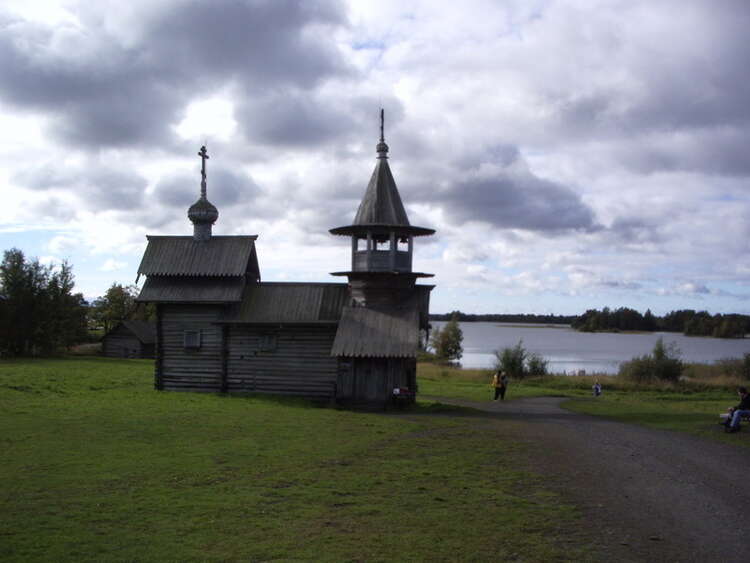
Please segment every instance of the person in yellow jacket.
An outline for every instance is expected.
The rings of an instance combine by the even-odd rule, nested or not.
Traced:
[[[493,375],[493,379],[491,385],[495,390],[494,401],[497,401],[499,396],[502,401],[503,400],[507,389],[508,381],[508,377],[503,371],[499,370]]]

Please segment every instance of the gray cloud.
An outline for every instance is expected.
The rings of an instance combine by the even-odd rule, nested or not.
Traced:
[[[750,82],[743,79],[750,62],[750,44],[745,36],[750,23],[750,4],[741,1],[695,2],[664,2],[659,5],[632,3],[625,5],[619,17],[620,25],[613,26],[607,14],[601,13],[602,23],[582,44],[577,40],[568,48],[588,47],[587,53],[602,53],[599,57],[591,54],[586,67],[574,82],[542,87],[541,100],[551,115],[544,132],[552,142],[567,143],[584,141],[611,142],[619,147],[614,157],[631,170],[641,173],[664,171],[689,171],[731,175],[750,175],[750,166],[743,147],[747,146],[750,121]],[[680,11],[679,20],[671,21],[671,11]]]
[[[91,208],[98,210],[111,209],[124,209],[138,207],[142,204],[144,190],[147,184],[145,179],[133,173],[103,168],[88,174],[86,188],[87,196],[83,193],[83,198]]]
[[[207,183],[207,192],[208,198],[222,213],[222,207],[226,210],[231,206],[241,201],[245,203],[251,202],[258,196],[260,189],[251,178],[243,174],[239,174],[222,167],[215,167],[208,170]],[[153,190],[152,197],[162,205],[177,210],[186,210],[200,196],[200,176],[196,174],[181,173],[160,179]]]
[[[324,33],[315,33],[312,26],[338,26],[344,23],[343,7],[336,2],[304,2],[292,0],[269,1],[224,1],[219,5],[196,0],[176,4],[149,25],[146,33],[152,44],[150,48],[167,64],[176,66],[204,81],[211,77],[233,77],[242,81],[249,90],[263,91],[272,86],[291,85],[309,88],[316,84],[324,77],[345,72],[346,67]]]
[[[494,178],[459,182],[447,196],[445,209],[446,213],[456,221],[483,221],[499,228],[513,228],[537,231],[585,230],[590,231],[596,228],[593,211],[581,201],[580,197],[571,190],[559,184],[538,178],[530,174],[522,177],[499,174]]]
[[[379,124],[377,114],[382,105],[388,108],[387,114],[388,126],[392,129],[396,128],[399,120],[403,118],[402,102],[390,95],[385,99],[351,93],[345,90],[334,93],[313,92],[295,88],[246,97],[239,101],[236,112],[236,117],[247,138],[266,145],[288,147],[305,147],[314,152],[322,145],[333,145],[332,150],[336,151],[335,158],[339,160],[361,155],[348,153],[342,147],[349,143],[359,143],[372,139],[372,155],[376,144]]]
[[[746,147],[750,146],[750,128],[742,129],[730,126],[723,126],[692,131],[688,134],[677,135],[672,134],[645,136],[637,143],[623,144],[615,150],[616,157],[629,168],[640,173],[648,174],[661,171],[679,171],[698,172],[731,176],[750,176],[750,159],[748,159]]]
[[[141,205],[145,188],[147,184],[146,179],[135,173],[106,166],[91,160],[82,166],[66,166],[57,162],[49,163],[19,171],[13,178],[14,182],[36,191],[61,190],[76,195],[87,208],[98,211],[130,209]]]
[[[298,90],[274,93],[263,97],[247,98],[240,103],[236,112],[236,119],[241,123],[247,137],[265,144],[292,146],[306,146],[314,150],[317,144],[352,132],[353,114],[328,102],[312,99],[309,93]]]
[[[96,13],[83,14],[84,29],[68,28],[55,30],[6,18],[0,27],[0,99],[19,107],[46,114],[53,119],[53,132],[65,141],[88,147],[158,144],[167,145],[172,138],[170,128],[191,98],[237,82],[244,92],[264,92],[271,88],[312,88],[325,78],[350,72],[325,35],[317,28],[343,25],[343,9],[335,2],[255,1],[224,1],[219,5],[194,0],[170,4],[142,22],[136,40],[127,43],[109,34]]]
[[[55,197],[51,197],[33,207],[35,216],[45,218],[50,218],[62,221],[71,221],[75,216],[75,211],[71,206]]]
[[[601,281],[598,285],[602,287],[613,289],[636,290],[642,288],[642,284],[635,282],[627,282],[616,280],[607,280]]]
[[[616,238],[625,243],[653,243],[662,241],[663,237],[659,232],[659,225],[654,222],[648,221],[639,217],[618,217],[613,222],[609,230]]]
[[[418,202],[440,205],[451,222],[481,221],[501,229],[519,229],[550,233],[565,231],[593,231],[602,228],[596,223],[594,213],[571,188],[539,177],[530,172],[518,148],[512,145],[496,145],[483,147],[472,147],[463,154],[457,155],[447,168],[434,167],[420,171],[423,175],[414,193]]]

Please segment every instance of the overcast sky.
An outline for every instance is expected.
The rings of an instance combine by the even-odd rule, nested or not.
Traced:
[[[745,0],[475,1],[452,2],[271,0],[56,2],[4,0],[0,15],[0,182],[4,204],[0,219],[1,249],[16,247],[48,264],[71,260],[79,289],[89,298],[100,295],[114,282],[133,283],[148,234],[191,234],[185,210],[200,194],[200,145],[208,144],[208,197],[220,211],[214,234],[256,234],[262,278],[268,281],[340,281],[327,273],[349,267],[349,243],[327,229],[351,223],[374,166],[381,105],[385,110],[390,164],[412,224],[437,229],[436,236],[416,239],[414,270],[435,273],[432,311],[509,312],[575,314],[591,308],[628,306],[661,314],[681,308],[750,313],[750,3]]]

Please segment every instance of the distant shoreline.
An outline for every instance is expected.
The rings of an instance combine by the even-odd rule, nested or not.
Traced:
[[[685,336],[691,338],[707,338],[723,340],[742,340],[750,337],[750,333],[743,336],[721,337],[710,335],[686,335],[682,332],[676,331],[654,330],[656,331],[640,330],[605,329],[590,331],[573,328],[569,323],[554,322],[526,321],[499,321],[491,320],[477,319],[475,320],[459,320],[460,323],[488,323],[500,326],[514,328],[536,328],[559,329],[569,329],[579,333],[598,334],[646,335],[649,334],[673,334]],[[446,322],[451,319],[433,318],[431,314],[429,321]]]

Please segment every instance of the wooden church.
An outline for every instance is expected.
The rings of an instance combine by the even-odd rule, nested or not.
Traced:
[[[421,335],[428,330],[429,295],[434,285],[416,285],[417,278],[432,276],[411,271],[415,237],[434,234],[433,229],[411,226],[388,163],[388,147],[383,138],[382,114],[376,166],[352,224],[331,229],[331,234],[351,237],[351,268],[331,275],[347,278],[347,283],[294,283],[262,282],[256,250],[257,236],[216,236],[211,233],[219,213],[206,197],[206,147],[198,153],[202,160],[200,197],[187,211],[194,228],[192,236],[151,236],[137,273],[147,277],[137,300],[157,304],[155,389],[170,390],[287,394],[351,404],[384,405],[392,400],[394,389],[407,389],[410,401],[416,388],[416,358]]]

